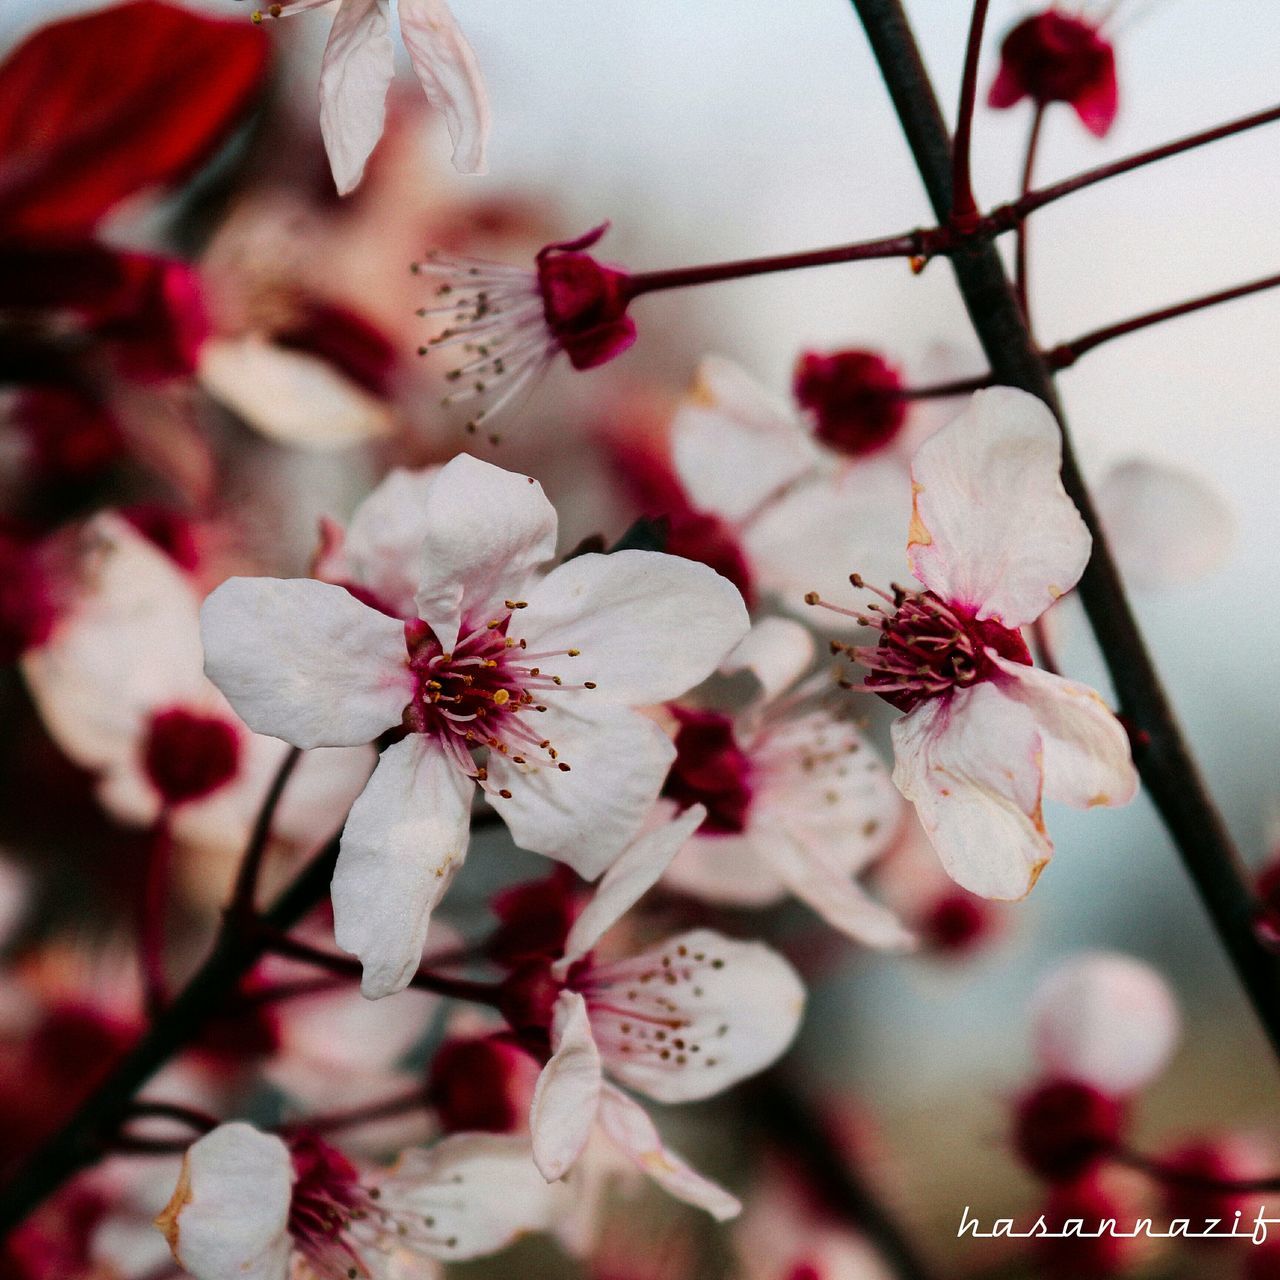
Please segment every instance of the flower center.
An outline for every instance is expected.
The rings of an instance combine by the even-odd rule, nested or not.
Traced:
[[[895,585],[892,594],[868,586],[857,573],[849,578],[854,587],[871,591],[892,607],[892,613],[883,604],[872,604],[863,612],[828,605],[811,592],[805,601],[826,607],[881,631],[876,645],[849,645],[832,640],[832,652],[843,653],[869,670],[863,683],[844,686],[875,693],[902,711],[911,711],[922,702],[989,679],[997,670],[988,651],[1015,662],[1031,666],[1031,655],[1019,631],[990,620],[979,620],[964,606],[949,604],[930,591],[910,593]]]
[[[793,393],[799,404],[813,415],[816,436],[834,449],[853,457],[872,453],[892,440],[906,421],[908,403],[901,395],[903,382],[896,370],[875,352],[853,349],[826,354],[807,352],[798,359],[793,378]]]
[[[241,748],[240,738],[235,726],[222,718],[198,714],[179,707],[154,714],[143,746],[143,763],[148,778],[169,806],[206,797],[233,779],[238,771]]]
[[[404,728],[435,737],[467,773],[484,785],[488,771],[475,765],[469,752],[480,747],[499,752],[518,766],[545,766],[568,772],[571,766],[560,759],[554,745],[531,725],[531,717],[548,709],[542,698],[559,689],[595,689],[595,683],[567,684],[560,675],[544,671],[539,664],[548,659],[579,656],[577,648],[529,654],[525,641],[507,635],[513,610],[525,607],[524,601],[508,601],[506,614],[467,631],[447,653],[430,627],[416,618],[404,625],[410,668],[417,680],[414,694],[404,713]],[[509,799],[509,790],[498,793]]]
[[[297,1250],[324,1280],[368,1275],[368,1271],[347,1234],[348,1227],[376,1213],[376,1198],[361,1184],[357,1169],[337,1150],[313,1136],[304,1134],[291,1141],[290,1150],[295,1175],[288,1215],[288,1230]]]
[[[697,803],[705,805],[708,814],[699,832],[706,834],[738,833],[744,830],[752,793],[750,760],[737,744],[731,719],[723,714],[672,706],[671,710],[681,725],[675,738],[676,756],[663,789],[663,795],[676,801],[683,810]]]

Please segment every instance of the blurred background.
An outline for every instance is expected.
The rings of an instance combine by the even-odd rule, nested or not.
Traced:
[[[388,420],[371,441],[318,450],[218,419],[219,450],[235,457],[218,482],[243,521],[235,554],[274,570],[303,570],[319,514],[346,515],[391,459],[426,463],[466,446],[457,415],[438,413],[439,375],[413,359],[416,296],[406,263],[436,242],[521,262],[540,244],[612,219],[600,256],[642,270],[802,249],[927,226],[931,215],[857,20],[843,0],[612,3],[453,0],[489,83],[495,123],[487,177],[459,178],[449,168],[443,130],[423,114],[408,78],[363,190],[344,208],[331,195],[315,128],[315,76],[328,21],[320,13],[268,26],[277,59],[267,113],[180,221],[182,242],[230,279],[251,255],[293,251],[307,286],[373,318],[403,358]],[[795,1065],[845,1106],[885,1193],[938,1257],[970,1261],[954,1238],[963,1205],[988,1218],[1026,1210],[1036,1195],[1007,1152],[1008,1102],[1029,1075],[1026,1000],[1059,957],[1095,945],[1143,956],[1169,977],[1188,1020],[1181,1051],[1141,1104],[1139,1135],[1150,1147],[1190,1129],[1275,1129],[1277,1069],[1158,820],[1142,797],[1126,810],[1049,813],[1058,852],[1029,901],[999,910],[996,936],[960,957],[881,958],[847,948],[814,991]],[[1210,785],[1243,849],[1261,865],[1276,842],[1280,601],[1276,339],[1280,298],[1266,293],[1129,337],[1094,353],[1061,378],[1071,424],[1088,475],[1135,456],[1190,468],[1232,504],[1237,532],[1229,558],[1207,578],[1134,593],[1135,607]],[[945,261],[917,276],[889,260],[646,297],[633,308],[641,340],[613,366],[584,376],[556,366],[489,457],[539,475],[561,512],[566,547],[594,531],[615,537],[629,520],[604,449],[566,449],[566,441],[636,436],[666,417],[705,352],[731,356],[783,397],[798,351],[860,345],[884,352],[920,382],[984,371]],[[1096,187],[1036,215],[1031,241],[1032,306],[1041,339],[1049,344],[1134,314],[1276,269],[1280,133],[1272,126]],[[1121,111],[1105,141],[1091,137],[1065,108],[1049,112],[1036,174],[1047,181],[1265,106],[1276,97],[1280,8],[1250,0],[1120,0],[1107,22],[1117,53]],[[973,139],[978,199],[994,204],[1015,195],[1030,111],[979,108]],[[944,106],[953,112],[970,10],[961,0],[913,0],[908,7]],[[1062,608],[1060,658],[1071,676],[1107,687],[1082,616],[1071,603]],[[8,47],[73,4],[10,0],[0,8],[0,45]],[[1015,0],[994,0],[981,84],[990,83],[998,36],[1029,11]],[[118,243],[146,243],[159,214],[124,208],[107,233]],[[489,885],[476,855],[458,892],[478,902]],[[1161,1274],[1207,1275],[1204,1262],[1163,1261]],[[201,10],[247,20],[246,5],[209,2]]]

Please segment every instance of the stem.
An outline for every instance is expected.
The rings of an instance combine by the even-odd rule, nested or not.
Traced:
[[[1280,272],[1251,282],[1218,291],[1150,312],[1092,331],[1073,340],[1056,346],[1045,353],[1044,357],[1050,368],[1057,370],[1070,367],[1084,354],[1114,339],[1181,316],[1280,286]]]
[[[1280,1053],[1280,962],[1262,947],[1253,930],[1254,903],[1248,874],[1198,771],[1146,649],[1078,468],[1050,370],[1036,349],[1013,296],[998,253],[992,243],[972,241],[949,255],[963,298],[997,381],[1032,392],[1047,404],[1063,426],[1063,483],[1093,534],[1093,554],[1080,581],[1079,594],[1112,679],[1122,711],[1134,727],[1136,765],[1272,1045]],[[854,0],[935,211],[944,221],[950,209],[950,147],[943,118],[899,0]]]
[[[152,1017],[163,1008],[167,998],[167,983],[164,964],[166,907],[174,842],[168,812],[162,812],[153,829],[148,850],[139,921],[139,946],[146,1009]]]
[[[181,1104],[144,1099],[140,1099],[129,1104],[126,1117],[127,1120],[147,1118],[167,1119],[182,1123],[201,1133],[210,1131],[221,1123],[218,1118],[207,1113]]]
[[[291,937],[282,931],[264,930],[264,943],[268,951],[315,965],[328,971],[358,979],[362,973],[362,963],[356,958],[326,951]],[[501,988],[498,984],[480,982],[439,974],[421,968],[409,983],[411,987],[450,997],[496,1007]]]
[[[302,755],[301,749],[291,746],[273,779],[259,811],[237,875],[229,908],[231,916],[242,919],[252,918],[255,910],[258,882],[276,811],[285,789]]]
[[[994,381],[992,374],[985,374],[914,388],[904,388],[897,393],[900,397],[911,401],[944,398],[963,395],[992,386]]]
[[[628,277],[625,287],[629,300],[648,293],[761,275],[857,261],[898,257],[925,259],[946,251],[952,242],[951,234],[938,228],[916,230],[905,234],[824,249],[651,272],[633,273]]]
[[[901,1280],[929,1280],[931,1273],[901,1225],[851,1163],[831,1140],[829,1129],[818,1113],[773,1072],[752,1086],[749,1113],[774,1145],[794,1158],[804,1177],[832,1213],[861,1230]]]
[[[189,1043],[210,1014],[224,1007],[228,997],[264,952],[264,940],[255,933],[224,927],[215,948],[174,1001],[156,1019],[149,1030],[54,1136],[31,1156],[5,1188],[0,1204],[0,1240],[70,1176],[96,1159],[127,1116],[132,1097],[171,1057]],[[339,842],[335,838],[317,853],[276,900],[263,919],[267,926],[281,931],[291,927],[325,897],[336,860]]]
[[[418,1086],[411,1090],[382,1101],[340,1111],[315,1114],[295,1123],[284,1126],[282,1132],[289,1133],[303,1131],[316,1134],[329,1133],[384,1119],[395,1118],[407,1112],[426,1109],[428,1105],[423,1086]]]
[[[1028,218],[1019,219],[1015,232],[1015,294],[1029,330],[1033,330],[1028,298],[1028,253],[1029,227]],[[1020,187],[1020,197],[1025,197],[1031,189],[1034,169],[1045,116],[1045,104],[1036,102],[1026,149]]]
[[[976,101],[977,79],[984,30],[989,0],[975,0],[967,42],[952,161],[952,189],[954,193],[949,222],[964,230],[972,230],[978,222],[978,208],[971,182],[971,135]]]
[[[1151,1157],[1126,1148],[1120,1148],[1112,1153],[1112,1158],[1119,1163],[1143,1173],[1161,1184],[1212,1193],[1270,1193],[1280,1191],[1280,1175],[1243,1179],[1219,1178],[1177,1168],[1155,1157]]]
[[[1280,106],[1273,106],[1226,123],[1091,169],[1036,191],[1027,192],[1016,201],[993,210],[988,216],[1003,228],[1016,224],[1036,210],[1085,188],[1145,166],[1236,134],[1280,120]]]

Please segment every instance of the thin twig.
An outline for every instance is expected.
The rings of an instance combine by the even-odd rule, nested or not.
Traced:
[[[1030,332],[1034,332],[1029,303],[1028,268],[1029,246],[1029,220],[1025,217],[1019,221],[1015,230],[1015,267],[1014,280],[1015,294]],[[1035,164],[1045,116],[1045,105],[1038,102],[1034,109],[1025,155],[1020,187],[1020,196],[1025,197],[1031,189]]]
[[[148,845],[138,928],[138,942],[144,990],[144,1002],[149,1015],[153,1016],[163,1008],[167,1000],[167,981],[165,971],[165,927],[170,871],[174,843],[169,814],[163,811],[154,824]]]
[[[952,161],[952,187],[954,195],[948,223],[963,231],[974,229],[978,223],[978,205],[972,188],[971,167],[971,148],[972,126],[975,113],[978,73],[989,0],[974,0],[966,49]]]
[[[291,747],[279,766],[257,815],[245,852],[242,858],[233,891],[229,911],[232,916],[240,918],[251,918],[256,908],[257,891],[262,865],[269,842],[276,811],[285,789],[303,753],[297,747]]]

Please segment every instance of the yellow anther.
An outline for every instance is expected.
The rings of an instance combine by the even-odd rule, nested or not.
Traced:
[[[509,700],[510,695],[507,689],[499,689],[493,693],[493,702],[499,706],[505,705]]]

